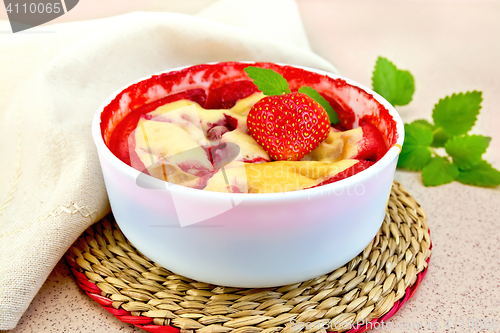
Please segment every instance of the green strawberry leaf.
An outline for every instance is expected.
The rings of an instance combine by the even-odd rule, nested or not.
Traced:
[[[267,69],[258,67],[249,66],[244,69],[248,76],[253,79],[253,83],[257,86],[259,90],[263,92],[266,96],[279,95],[286,93],[290,93],[289,85],[285,78],[282,75],[271,69]]]
[[[431,159],[431,152],[429,147],[433,140],[432,130],[426,125],[419,123],[413,123],[411,124],[405,124],[405,137],[403,146],[398,161],[398,167],[399,167],[415,171],[420,170],[428,164]]]
[[[454,164],[458,166],[462,170],[468,170],[481,161],[482,154],[485,153],[488,146],[492,138],[479,135],[465,135],[451,138],[445,145],[446,152],[452,157]]]
[[[325,110],[327,113],[331,124],[335,124],[339,122],[341,122],[340,121],[337,114],[334,110],[332,106],[330,104],[318,91],[311,87],[307,86],[303,86],[298,89],[298,93],[302,93],[310,97],[320,104]]]
[[[441,157],[437,156],[432,158],[430,162],[422,170],[422,179],[425,186],[436,186],[445,184],[450,183],[457,178],[459,174],[459,170],[457,166],[449,162],[448,159]]]
[[[400,70],[391,62],[387,59],[382,57],[378,57],[372,79],[372,85],[374,90],[382,96],[390,103],[393,105],[406,105],[412,100],[412,96],[415,90],[414,79],[410,71]]]
[[[482,93],[477,91],[457,94],[440,99],[438,103],[434,107],[432,116],[437,129],[441,127],[448,136],[453,136],[465,134],[474,126],[477,116],[481,107]]]
[[[460,171],[456,180],[464,184],[485,187],[495,187],[500,185],[500,172],[492,167],[487,161],[481,160],[481,161],[468,170]]]

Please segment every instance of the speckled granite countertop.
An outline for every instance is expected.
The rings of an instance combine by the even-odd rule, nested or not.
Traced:
[[[500,3],[493,1],[395,1],[381,0],[377,2],[300,0],[298,2],[313,50],[336,65],[343,75],[371,87],[371,74],[377,55],[386,56],[400,67],[412,71],[416,81],[416,92],[410,105],[398,109],[406,123],[419,118],[430,119],[433,106],[439,99],[451,93],[478,90],[483,91],[483,108],[472,132],[493,137],[485,157],[495,168],[500,169],[500,111],[500,65]],[[500,189],[483,189],[455,183],[434,188],[425,188],[418,173],[397,171],[396,177],[422,205],[427,212],[434,247],[428,273],[416,294],[390,321],[403,324],[401,329],[379,329],[384,332],[416,332],[411,323],[421,322],[425,325],[417,332],[500,332]],[[55,268],[12,333],[27,332],[141,332],[138,328],[121,322],[99,306],[78,287],[63,259]],[[499,327],[467,328],[468,319],[485,324],[496,321]],[[79,4],[84,18],[98,2],[90,0]],[[456,322],[456,329],[446,329],[446,321]],[[124,10],[141,9],[130,1]],[[212,1],[198,1],[197,5],[202,6]]]

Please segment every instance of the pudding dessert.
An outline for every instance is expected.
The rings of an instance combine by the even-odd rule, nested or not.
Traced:
[[[229,190],[234,193],[259,193],[293,191],[336,181],[370,166],[377,158],[378,147],[386,147],[380,135],[368,125],[345,131],[340,131],[328,125],[329,132],[325,140],[319,143],[318,147],[298,161],[273,161],[269,155],[249,133],[247,125],[247,116],[253,104],[265,96],[261,93],[254,93],[248,97],[241,99],[231,109],[205,109],[195,102],[187,100],[178,101],[161,106],[151,112],[141,115],[136,128],[128,137],[130,155],[138,157],[131,159],[131,166],[152,176],[173,183],[205,190],[223,192]]]
[[[206,283],[231,287],[262,288],[299,283],[332,271],[358,255],[376,235],[384,219],[400,148],[404,140],[404,125],[396,110],[380,96],[357,83],[331,73],[285,65],[229,62],[194,66],[173,70],[140,80],[109,96],[98,110],[93,120],[92,131],[113,215],[123,233],[141,253],[177,274]],[[317,116],[298,116],[298,109],[294,119],[283,118],[267,133],[269,114],[254,114],[258,108],[271,112],[280,103],[264,106],[268,97],[279,96],[260,89],[246,71],[249,66],[273,70],[283,76],[291,94],[313,88],[334,109],[339,121],[333,121],[325,106],[320,103],[332,124],[322,135],[325,119],[321,109],[304,97],[309,111],[309,101]],[[313,131],[306,130],[308,120],[320,126]],[[213,191],[240,192],[231,195]],[[298,131],[303,124],[306,131]]]
[[[115,156],[135,169],[167,182],[207,191],[239,193],[269,193],[295,191],[329,184],[353,175],[369,167],[380,159],[395,141],[395,122],[382,105],[359,88],[347,85],[344,81],[290,67],[264,63],[257,63],[250,66],[270,68],[284,76],[290,85],[290,102],[303,103],[284,122],[277,106],[280,98],[269,98],[262,93],[245,71],[249,64],[224,63],[212,65],[202,65],[167,74],[169,81],[161,76],[153,77],[148,87],[132,86],[127,93],[133,94],[136,105],[131,100],[119,95],[107,108],[115,109],[114,119],[103,110],[101,128],[106,143]],[[345,87],[351,95],[364,94],[368,109],[375,107],[382,117],[373,118],[368,112],[363,118],[356,117],[349,107],[335,96],[335,91],[345,93]],[[322,106],[296,90],[305,85],[315,88],[338,115],[339,122],[331,125]],[[303,137],[312,138],[305,145],[307,150],[301,149]],[[116,119],[116,108],[123,110],[122,119]],[[263,123],[266,114],[262,108],[268,109],[268,119]],[[139,91],[143,94],[143,100],[138,102]],[[295,120],[300,118],[302,122],[295,127]],[[308,106],[319,113],[309,113]],[[355,102],[361,103],[359,97]]]

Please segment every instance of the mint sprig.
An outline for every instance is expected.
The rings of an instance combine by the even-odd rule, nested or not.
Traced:
[[[432,115],[435,124],[437,128],[442,128],[448,136],[461,135],[466,133],[471,130],[474,125],[481,108],[482,94],[483,93],[476,91],[464,93],[454,94],[441,99],[435,106]]]
[[[412,75],[409,71],[399,69],[391,62],[387,58],[379,57],[376,63],[372,78],[372,83],[374,91],[375,91],[384,97],[387,101],[393,105],[406,105],[411,101],[415,88],[414,79]]]
[[[432,142],[433,138],[431,129],[424,125],[417,123],[410,124],[405,124],[405,138],[403,146],[404,148],[401,152],[398,162],[398,167],[404,168],[415,171],[420,170],[428,164],[432,157],[432,153],[429,147]]]
[[[485,152],[492,138],[479,135],[464,135],[462,136],[457,136],[452,138],[445,143],[445,149],[449,156],[452,157],[453,163],[458,166],[462,170],[468,170],[479,163],[481,161],[481,157]]]
[[[432,130],[433,136],[433,140],[430,146],[433,147],[444,147],[444,145],[449,138],[442,128],[430,123],[429,121],[422,119],[418,119],[420,120],[416,120],[412,123],[416,123],[421,124],[427,127]]]
[[[289,85],[285,78],[274,70],[250,66],[244,69],[248,76],[253,79],[253,82],[258,88],[261,91],[267,96],[278,95],[286,93],[290,93]]]
[[[500,185],[500,172],[494,168],[482,158],[489,145],[491,138],[485,136],[467,134],[473,127],[480,112],[482,99],[482,93],[477,91],[454,94],[439,100],[432,112],[433,123],[423,119],[416,120],[409,124],[405,124],[405,130],[406,134],[403,146],[398,162],[398,167],[415,171],[421,170],[424,186],[436,186],[449,183],[456,180],[464,184],[485,187],[495,187]],[[379,56],[373,74],[373,88],[393,105],[404,105],[411,101],[414,90],[413,78],[409,72],[399,70],[388,60]],[[447,155],[441,155],[437,152],[436,147],[443,147]]]
[[[282,75],[271,69],[260,68],[260,67],[249,66],[244,69],[253,82],[264,95],[269,96],[285,94],[290,92],[289,85],[285,78]],[[307,86],[303,86],[298,89],[298,93],[302,93],[310,97],[320,104],[324,108],[328,115],[331,124],[335,124],[340,121],[337,114],[329,103],[318,91],[311,87]]]
[[[422,170],[422,179],[425,186],[436,186],[444,184],[450,183],[456,179],[459,174],[459,168],[454,164],[450,163],[448,159],[440,156],[434,156],[430,161]]]
[[[340,121],[337,114],[334,110],[332,106],[330,104],[318,91],[311,87],[307,86],[303,86],[298,89],[298,93],[302,93],[310,97],[320,104],[325,110],[327,112],[330,122],[330,123],[335,124],[339,122],[341,122]]]
[[[465,170],[460,170],[457,180],[458,181],[464,184],[479,186],[484,187],[495,187],[500,185],[500,172],[492,167],[487,161],[481,160],[478,164],[474,165],[471,169]]]

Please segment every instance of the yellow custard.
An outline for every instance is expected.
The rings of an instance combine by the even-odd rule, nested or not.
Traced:
[[[331,128],[329,135],[317,148],[308,154],[300,161],[271,161],[269,156],[255,140],[248,134],[246,120],[248,113],[255,102],[264,97],[263,93],[256,93],[239,101],[230,109],[204,109],[196,103],[188,100],[183,100],[164,105],[145,115],[139,120],[136,130],[132,132],[129,138],[129,147],[134,150],[140,161],[132,161],[132,166],[140,171],[146,168],[150,175],[168,182],[209,191],[247,193],[268,193],[292,191],[313,187],[358,163],[358,159],[353,159],[358,153],[358,146],[363,136],[363,130],[359,128],[341,132]]]

